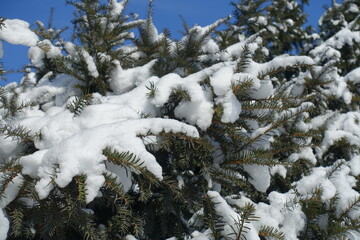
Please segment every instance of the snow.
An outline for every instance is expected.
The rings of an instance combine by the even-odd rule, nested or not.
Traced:
[[[110,4],[111,12],[110,10],[112,17],[116,17],[121,15],[127,2],[127,0],[122,0],[124,1],[119,2],[116,0],[111,0],[109,6]]]
[[[349,11],[352,13],[358,13],[359,11],[359,9],[356,4],[351,3],[348,10]]]
[[[272,176],[277,175],[275,174],[279,174],[281,177],[286,178],[287,169],[282,165],[277,165],[272,167],[271,166],[270,172]]]
[[[191,137],[199,137],[195,128],[171,119],[143,119],[125,120],[114,123],[105,123],[71,135],[71,131],[77,130],[75,124],[77,119],[72,119],[68,113],[65,112],[55,116],[52,121],[40,128],[43,138],[48,142],[53,142],[53,144],[42,144],[42,142],[35,144],[41,149],[46,149],[46,151],[40,153],[36,152],[20,159],[20,161],[29,162],[29,158],[34,163],[40,163],[40,166],[31,165],[28,169],[25,165],[23,172],[35,173],[33,167],[38,168],[37,175],[41,180],[35,185],[40,198],[46,198],[52,188],[52,175],[56,176],[54,180],[57,185],[61,187],[67,186],[71,181],[74,176],[86,174],[87,196],[87,202],[91,201],[97,196],[98,192],[104,181],[102,174],[107,171],[104,162],[106,159],[102,152],[107,146],[120,152],[129,152],[133,153],[141,159],[143,166],[161,180],[162,178],[162,170],[160,165],[156,161],[155,157],[146,151],[143,141],[137,136],[142,135],[146,135],[150,132],[157,134],[163,131],[166,132],[183,133]],[[57,120],[60,121],[55,125],[50,124]],[[60,123],[63,130],[59,131]],[[35,118],[34,123],[40,121]],[[53,168],[58,164],[58,169]],[[66,118],[60,118],[61,114]]]
[[[6,240],[7,236],[7,235],[9,228],[10,225],[8,220],[5,216],[1,208],[0,211],[0,240]]]
[[[255,208],[255,216],[259,217],[258,221],[254,221],[246,223],[246,227],[250,230],[243,235],[248,239],[255,240],[260,240],[258,232],[262,226],[269,226],[279,230],[283,232],[287,239],[294,240],[298,240],[297,236],[305,226],[305,218],[304,213],[302,213],[300,205],[296,201],[294,191],[290,190],[289,192],[285,193],[271,192],[268,196],[269,204],[261,202],[257,204],[251,201],[251,200],[242,194],[240,198],[234,197],[227,197],[226,200],[229,204],[234,205],[238,207],[243,207],[247,204],[252,204]]]
[[[112,63],[116,66],[115,67],[111,73],[111,74],[110,86],[114,93],[119,94],[130,91],[131,90],[142,83],[146,80],[151,77],[151,70],[154,65],[156,62],[156,60],[151,61],[148,63],[142,66],[137,67],[128,69],[123,69],[120,64],[120,62],[116,60]]]
[[[221,104],[223,108],[223,114],[220,120],[224,123],[233,123],[240,118],[239,117],[239,116],[241,112],[241,104],[234,94],[230,91],[228,91],[223,97],[219,97],[214,100],[216,100],[216,104]]]
[[[42,78],[38,82],[37,86],[31,89],[26,89],[20,94],[19,98],[21,102],[38,102],[44,104],[44,103],[53,102],[57,106],[61,106],[66,103],[67,99],[72,96],[79,94],[80,92],[78,89],[74,88],[75,85],[82,84],[80,81],[74,78],[67,75],[58,75],[55,79],[51,80],[49,78],[52,73],[50,72]]]
[[[241,220],[240,215],[236,213],[230,205],[228,205],[226,201],[222,198],[218,192],[214,191],[208,191],[207,194],[210,197],[215,209],[216,213],[222,217],[222,221],[224,221],[225,225],[223,230],[222,231],[223,236],[229,236],[234,233],[234,229],[230,227],[235,225],[236,221],[240,221]]]
[[[298,65],[314,65],[315,63],[313,59],[307,56],[295,56],[281,55],[283,56],[278,56],[274,58],[268,62],[267,63],[259,64],[257,68],[253,68],[252,72],[256,71],[259,74],[263,76],[270,72],[280,68],[283,69],[287,69],[288,67],[292,67]]]
[[[324,190],[323,191],[321,197],[322,201],[327,201],[334,197],[336,193],[336,188],[330,180],[326,177],[327,175],[327,168],[322,167],[318,167],[313,169],[312,173],[308,176],[303,177],[300,181],[295,184],[296,186],[296,190],[297,190],[299,194],[310,197],[313,192],[319,187]]]
[[[311,56],[315,56],[315,61],[317,62],[324,58],[324,54],[326,57],[325,59],[330,59],[334,58],[338,59],[342,56],[338,50],[343,48],[345,45],[349,45],[352,46],[352,45],[360,43],[360,32],[358,31],[352,31],[348,28],[343,28],[333,36],[328,39],[324,42],[310,51]]]
[[[357,105],[352,102],[357,93],[352,87],[360,82],[360,67],[342,75],[340,68],[332,67],[341,57],[340,49],[347,45],[360,44],[360,32],[350,30],[350,24],[310,51],[311,57],[283,55],[268,60],[250,61],[241,72],[237,69],[246,46],[251,54],[264,53],[263,57],[270,56],[261,37],[265,29],[247,38],[243,35],[237,34],[238,42],[221,51],[216,39],[210,37],[202,39],[209,30],[222,24],[227,19],[222,19],[206,27],[195,26],[189,30],[201,44],[202,55],[196,60],[211,63],[197,72],[188,74],[184,69],[179,68],[163,76],[155,76],[153,69],[156,59],[139,66],[126,68],[122,61],[113,59],[107,52],[92,56],[85,49],[70,42],[65,42],[63,48],[47,39],[41,41],[29,28],[29,24],[19,19],[5,20],[6,26],[0,32],[0,58],[3,54],[2,41],[29,46],[28,56],[34,67],[44,69],[44,58],[52,59],[65,53],[65,58],[85,62],[85,68],[91,78],[99,78],[98,62],[109,63],[108,82],[111,90],[103,96],[98,93],[91,94],[91,104],[82,108],[80,112],[74,114],[67,108],[82,92],[74,87],[83,83],[71,76],[49,72],[39,79],[36,73],[29,70],[19,84],[9,84],[4,88],[13,90],[7,96],[18,96],[15,106],[32,101],[34,105],[6,119],[0,118],[1,126],[24,126],[34,138],[35,151],[17,158],[23,170],[7,187],[0,203],[0,240],[5,239],[9,228],[9,221],[3,209],[16,198],[25,175],[37,180],[35,187],[40,199],[45,199],[54,187],[64,188],[78,175],[86,176],[86,202],[89,203],[101,195],[99,190],[104,184],[104,174],[112,175],[125,192],[136,189],[135,176],[140,173],[108,161],[103,152],[105,148],[134,154],[139,160],[139,164],[160,181],[164,178],[164,169],[149,147],[156,152],[160,148],[161,134],[181,134],[191,138],[201,137],[214,147],[211,153],[209,170],[197,173],[192,169],[173,172],[179,190],[188,187],[188,174],[205,181],[206,194],[210,197],[216,212],[225,223],[222,235],[229,236],[236,231],[237,221],[241,220],[239,209],[249,203],[253,204],[258,221],[246,222],[247,231],[243,236],[250,240],[259,240],[258,232],[262,226],[270,226],[283,232],[286,239],[296,240],[306,225],[306,218],[299,201],[311,198],[316,189],[322,188],[320,199],[325,205],[336,196],[335,213],[339,216],[348,206],[350,201],[358,198],[360,194],[355,189],[360,171],[360,155],[355,150],[348,153],[347,159],[336,159],[332,162],[327,161],[323,167],[325,153],[341,139],[355,147],[360,147],[360,114]],[[335,111],[316,109],[314,115],[306,113],[289,120],[286,127],[277,127],[273,132],[274,122],[243,119],[249,127],[238,127],[238,133],[256,140],[244,150],[270,150],[273,142],[290,128],[296,131],[305,132],[312,130],[321,132],[315,140],[318,146],[314,146],[311,136],[301,143],[307,146],[292,152],[282,160],[284,165],[269,166],[254,164],[242,164],[241,172],[236,172],[235,177],[248,182],[258,191],[267,195],[267,201],[254,203],[246,192],[236,192],[226,197],[220,194],[223,186],[212,178],[211,170],[225,171],[222,164],[233,147],[225,150],[209,128],[213,129],[215,109],[221,109],[221,121],[226,128],[226,123],[237,123],[245,105],[234,93],[234,89],[248,79],[253,82],[248,97],[253,101],[273,96],[282,87],[290,86],[289,95],[298,97],[308,93],[308,82],[319,80],[322,84],[316,90],[325,95],[311,96],[322,102],[322,97],[330,96],[347,107]],[[269,190],[272,178],[276,173],[285,179],[290,173],[288,166],[304,159],[314,167],[292,184],[292,189],[282,193]],[[204,227],[203,222],[204,209],[196,209],[189,220],[183,219],[185,224],[198,231],[191,232],[189,239],[211,240],[211,230]],[[156,45],[161,39],[168,41],[172,53],[183,48],[188,38],[184,38],[177,42],[165,38],[164,34],[159,34],[150,17],[147,21],[138,21],[151,32],[150,44]],[[0,159],[9,159],[17,156],[22,151],[20,142],[0,135]],[[285,119],[304,109],[314,107],[312,103],[295,100],[291,103],[299,106],[277,112],[270,117]],[[127,1],[109,0],[111,20],[117,19],[123,12]],[[284,83],[274,73],[294,67],[298,72]],[[118,48],[136,59],[146,56],[133,46],[123,46]],[[282,24],[265,26],[268,30],[276,32],[281,28],[291,27],[295,22],[288,18]],[[170,98],[179,91],[185,92],[186,96],[174,104]],[[267,19],[261,16],[248,20],[259,25],[267,25]],[[348,212],[351,219],[360,219],[360,212],[357,207]],[[298,3],[294,1],[286,5],[289,10],[294,9]],[[166,117],[163,110],[168,107],[171,102],[171,111]],[[356,5],[350,5],[349,12],[358,12]],[[358,237],[355,232],[349,232],[349,239]],[[254,112],[260,115],[269,111],[261,109]],[[129,235],[125,239],[134,240],[135,236]],[[101,19],[104,26],[109,19]],[[220,137],[229,138],[233,136],[224,135]],[[126,32],[124,36],[134,36]],[[311,70],[303,70],[304,65]],[[313,79],[319,75],[322,79]]]
[[[233,67],[229,66],[230,67],[226,67],[222,68],[213,74],[210,78],[210,83],[214,89],[214,93],[218,96],[223,96],[227,93],[231,86],[232,82],[232,78],[234,74],[234,70]]]
[[[347,82],[359,83],[360,81],[360,67],[358,68],[357,68],[348,73],[344,78],[344,81]]]
[[[340,114],[334,117],[328,121],[328,125],[322,142],[321,147],[322,152],[326,152],[327,149],[337,141],[341,140],[343,137],[350,145],[360,146],[360,124],[359,126],[360,112],[348,112],[346,113]]]
[[[88,52],[83,49],[82,50],[81,52],[83,57],[84,58],[86,63],[87,63],[87,67],[89,72],[92,77],[96,78],[100,75],[99,74],[97,70],[96,65],[92,56],[90,56]]]
[[[352,171],[351,170],[347,163],[341,160],[336,163],[341,165],[333,172],[332,167],[318,167],[313,169],[311,174],[302,178],[299,182],[295,183],[296,189],[298,192],[306,198],[311,197],[311,196],[315,189],[321,187],[322,192],[321,196],[321,200],[325,202],[335,197],[336,193],[338,198],[335,204],[336,208],[336,214],[339,215],[348,207],[351,201],[360,196],[360,194],[352,188],[356,185],[356,179],[352,176],[348,174]],[[348,215],[353,219],[357,219],[360,217],[360,213],[359,209],[355,208]],[[328,174],[334,172],[330,175]]]
[[[60,55],[61,55],[61,49],[52,45],[52,43],[47,39],[38,42],[36,46],[31,46],[28,51],[28,57],[31,61],[34,66],[38,68],[42,68],[43,66],[43,59],[46,57],[50,59],[54,58]]]
[[[189,94],[191,101],[181,101],[175,110],[175,115],[179,118],[185,118],[188,123],[197,125],[203,130],[207,129],[211,124],[214,111],[213,108],[212,97],[209,90],[203,88],[199,83],[219,69],[224,66],[221,64],[216,64],[211,67],[190,75],[184,78],[177,74],[171,73],[166,75],[161,78],[153,77],[151,79],[157,90],[154,97],[151,102],[153,104],[157,107],[163,106],[169,99],[172,92],[180,88],[186,91]]]
[[[354,156],[349,162],[349,166],[351,170],[351,174],[354,176],[356,176],[360,175],[360,156],[356,155],[358,156]]]
[[[268,166],[255,165],[255,164],[249,165],[251,164],[247,164],[243,166],[244,170],[251,176],[248,180],[258,191],[262,192],[266,192],[266,191],[270,185],[271,176],[270,174],[270,170]]]
[[[36,34],[29,29],[30,24],[22,20],[16,19],[8,19],[4,21],[4,26],[1,28],[0,33],[0,39],[12,44],[18,44],[28,46],[35,46],[39,40]]]
[[[29,48],[28,53],[28,57],[31,61],[34,66],[40,68],[43,66],[43,60],[45,57],[45,52],[37,46],[33,46]]]
[[[317,161],[316,157],[313,151],[310,147],[305,147],[301,149],[300,152],[296,153],[292,153],[288,158],[289,161],[291,162],[295,162],[300,159],[304,159],[309,161],[310,163],[315,165]]]

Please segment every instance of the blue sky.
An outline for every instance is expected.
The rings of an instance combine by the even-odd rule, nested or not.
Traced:
[[[179,15],[183,16],[190,26],[197,24],[203,26],[211,23],[232,13],[233,8],[230,5],[231,0],[154,0],[154,22],[160,31],[165,28],[169,28],[174,38],[180,36],[178,31],[182,29],[182,25]],[[53,25],[58,28],[70,26],[74,8],[65,4],[65,0],[0,0],[1,5],[0,10],[0,16],[11,19],[18,18],[26,21],[32,24],[38,19],[47,25],[51,7],[54,7]],[[28,63],[27,54],[27,47],[19,46],[14,46],[9,44],[3,43],[4,55],[2,61],[6,70],[19,68],[23,65]],[[324,11],[323,5],[331,5],[331,0],[310,0],[310,6],[306,7],[306,11],[309,16],[309,23],[316,27],[318,19]],[[145,18],[148,4],[148,0],[129,0],[127,11],[138,13],[140,17]],[[20,74],[7,74],[7,82],[19,81],[22,75]],[[66,37],[71,34],[70,30],[67,30]],[[0,85],[4,85],[1,81]]]

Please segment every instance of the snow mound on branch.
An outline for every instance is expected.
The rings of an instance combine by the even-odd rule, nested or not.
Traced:
[[[127,92],[139,85],[151,76],[151,69],[156,62],[156,60],[151,61],[143,66],[127,69],[122,69],[120,62],[116,60],[115,62],[114,60],[115,67],[111,74],[110,86],[114,93],[119,94]]]
[[[292,240],[298,240],[297,236],[303,229],[305,225],[305,216],[301,209],[301,205],[295,202],[295,194],[292,190],[286,193],[271,192],[268,196],[269,204],[266,204],[262,202],[256,204],[250,199],[243,195],[239,198],[230,196],[225,198],[226,202],[232,206],[243,208],[247,204],[252,204],[255,208],[255,216],[259,217],[258,221],[249,221],[245,223],[245,226],[248,230],[242,234],[247,239],[260,240],[258,233],[263,226],[272,227],[283,232],[287,239]]]
[[[225,236],[230,236],[230,235],[235,233],[233,228],[236,224],[236,221],[240,221],[241,219],[240,215],[236,213],[232,207],[226,202],[224,198],[222,198],[218,192],[214,191],[208,191],[207,194],[210,197],[215,209],[216,213],[222,217],[222,220],[225,224],[224,228],[222,231],[222,235]]]
[[[124,9],[127,2],[127,0],[126,0],[119,2],[116,0],[111,0],[109,4],[111,9],[110,14],[111,12],[111,16],[115,18],[116,17],[120,16],[122,13]]]
[[[52,45],[51,41],[47,39],[38,42],[36,46],[31,46],[28,51],[28,57],[31,61],[34,66],[38,68],[43,68],[44,64],[43,60],[45,56],[50,59],[54,58],[60,55],[61,55],[61,49]]]
[[[52,73],[50,72],[40,79],[36,86],[32,88],[26,89],[19,95],[19,99],[20,103],[23,102],[36,102],[40,104],[48,103],[51,105],[55,104],[57,106],[61,106],[66,103],[69,97],[80,94],[80,90],[75,88],[75,85],[79,85],[82,83],[73,77],[63,74],[59,75],[54,79],[50,80]],[[28,80],[25,77],[24,81]]]
[[[87,202],[91,202],[97,195],[100,188],[103,184],[105,179],[102,174],[107,172],[105,164],[106,157],[102,153],[103,149],[109,147],[120,152],[129,152],[133,153],[140,158],[144,166],[159,179],[162,180],[162,168],[156,161],[155,157],[146,151],[144,141],[138,136],[145,136],[150,132],[155,135],[164,132],[182,133],[192,137],[199,137],[196,128],[174,120],[168,119],[143,119],[125,120],[112,123],[108,123],[108,117],[103,123],[85,130],[83,130],[71,135],[71,131],[75,131],[81,127],[81,118],[72,120],[71,113],[62,112],[51,119],[40,129],[44,139],[51,142],[49,138],[53,138],[52,145],[37,143],[37,146],[44,149],[35,153],[21,158],[20,160],[24,166],[23,172],[32,175],[35,171],[40,180],[36,186],[37,192],[41,198],[46,198],[53,187],[51,183],[53,176],[56,184],[61,187],[67,186],[71,181],[74,176],[85,174],[87,177],[86,183],[87,187]],[[89,115],[91,111],[89,108],[83,120],[89,120]],[[113,112],[113,106],[106,110]],[[54,133],[59,136],[54,138]],[[38,122],[38,118],[33,120]]]
[[[0,240],[5,240],[7,237],[7,235],[9,228],[10,225],[8,220],[5,216],[1,208],[0,211]]]
[[[12,44],[18,44],[28,46],[35,46],[39,40],[36,34],[29,29],[30,24],[22,20],[16,19],[8,19],[4,21],[4,25],[0,31],[0,39]]]
[[[336,213],[338,216],[347,209],[350,203],[349,200],[353,200],[360,197],[360,195],[357,191],[352,188],[356,186],[356,181],[355,177],[350,175],[351,171],[352,164],[343,160],[340,160],[336,162],[334,166],[326,167],[318,167],[313,169],[310,175],[304,177],[299,181],[294,184],[298,193],[302,195],[303,198],[307,198],[311,197],[315,190],[317,188],[321,187],[322,191],[321,200],[325,202],[329,201],[332,198],[337,197],[338,199],[335,203],[336,209]],[[350,211],[349,216],[353,219],[359,219],[360,215],[360,208],[354,208]]]
[[[360,68],[357,68],[353,70],[347,74],[344,78],[345,82],[349,82],[358,83],[360,82]]]
[[[157,107],[162,107],[167,101],[168,103],[170,97],[173,92],[180,89],[186,91],[190,98],[190,101],[182,100],[176,108],[175,111],[175,115],[180,118],[184,118],[191,124],[195,124],[204,130],[210,126],[214,112],[213,108],[212,95],[209,90],[203,88],[200,84],[203,80],[225,65],[221,64],[216,64],[211,67],[190,75],[184,78],[174,73],[168,74],[159,79],[153,78],[156,89],[157,90],[155,95],[151,102],[153,104]]]
[[[321,149],[322,153],[326,152],[330,146],[334,144],[337,141],[344,139],[351,145],[360,146],[360,127],[359,123],[360,119],[360,112],[348,112],[346,113],[340,114],[328,120],[328,124],[327,129],[324,136]]]

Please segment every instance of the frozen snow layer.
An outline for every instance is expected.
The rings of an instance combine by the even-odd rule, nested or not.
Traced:
[[[16,19],[8,19],[4,21],[4,26],[0,31],[0,39],[12,44],[19,44],[27,46],[35,46],[39,40],[37,36],[34,32],[29,29],[29,23],[26,22],[22,20]]]

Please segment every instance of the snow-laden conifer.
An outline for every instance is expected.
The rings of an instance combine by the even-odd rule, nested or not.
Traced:
[[[342,236],[351,239],[359,238],[359,142],[360,132],[355,83],[359,75],[357,68],[344,71],[336,64],[341,56],[336,46],[338,38],[325,38],[310,51],[309,56],[291,56],[283,53],[291,46],[300,46],[290,33],[296,32],[292,23],[285,32],[292,37],[281,43],[284,27],[272,33],[282,45],[269,43],[268,31],[254,28],[248,32],[237,31],[246,28],[236,15],[236,27],[228,17],[207,26],[185,26],[184,36],[179,40],[172,39],[168,30],[160,34],[153,22],[151,3],[147,19],[129,18],[124,11],[127,1],[110,1],[81,0],[71,2],[78,10],[74,22],[76,43],[60,39],[61,30],[48,30],[40,22],[36,31],[29,30],[29,24],[19,20],[5,20],[6,35],[0,29],[0,39],[15,44],[28,45],[32,68],[19,83],[11,83],[1,88],[1,132],[0,239],[230,239],[330,239]],[[302,17],[301,6],[297,1],[274,1],[274,6],[296,9]],[[27,35],[27,42],[18,42],[18,35]],[[247,8],[240,1],[235,11]],[[216,30],[224,22],[229,28]],[[137,26],[139,35],[133,32]]]

